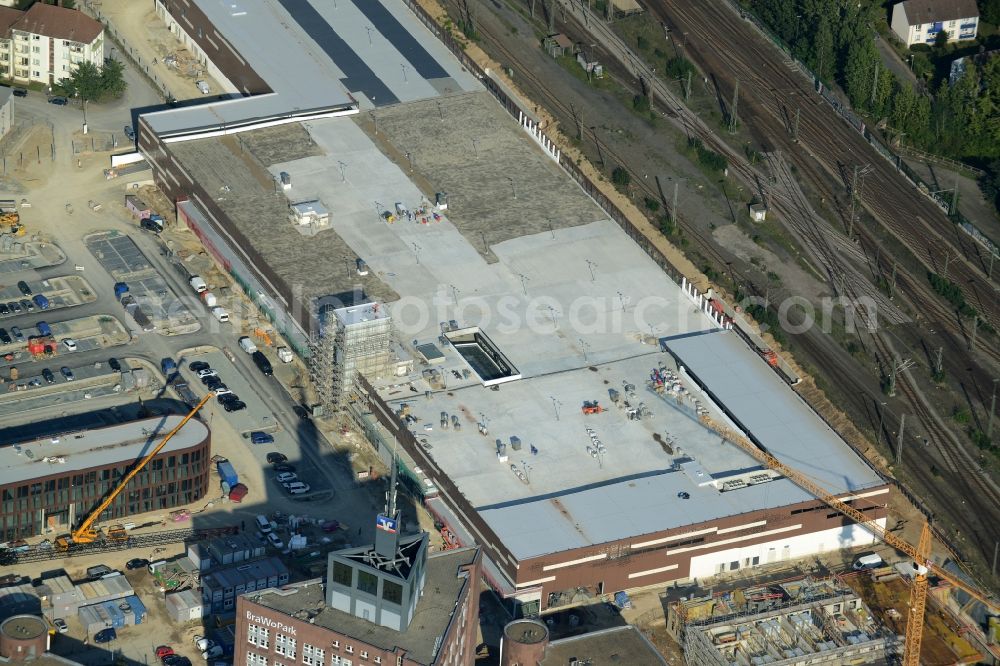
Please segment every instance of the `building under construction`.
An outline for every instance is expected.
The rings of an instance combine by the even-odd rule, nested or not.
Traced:
[[[341,406],[346,395],[352,387],[355,374],[359,372],[368,377],[383,377],[388,371],[391,363],[392,321],[387,310],[374,301],[343,307],[336,307],[320,304],[318,315],[320,326],[312,347],[311,366],[312,377],[324,410],[333,410]]]
[[[814,579],[808,578],[741,589],[671,604],[667,610],[667,628],[682,645],[688,663],[704,665],[733,666],[749,666],[759,664],[874,664],[894,653],[900,640],[896,634],[879,624],[862,600],[847,586],[836,578]]]

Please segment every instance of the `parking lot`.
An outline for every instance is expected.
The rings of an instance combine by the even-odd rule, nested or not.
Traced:
[[[47,324],[52,336],[52,355],[41,353],[34,356],[29,352],[27,340],[44,335],[41,329],[44,324],[38,321],[36,325],[23,327],[12,326],[8,329],[0,328],[0,332],[6,333],[12,342],[0,344],[0,372],[5,380],[11,376],[9,368],[16,367],[23,373],[30,370],[30,364],[35,362],[54,363],[64,356],[111,348],[129,342],[131,336],[123,324],[117,318],[105,315],[92,316]],[[69,345],[64,341],[68,339],[72,341]],[[19,334],[23,340],[16,339]]]
[[[207,363],[215,370],[225,386],[247,404],[247,409],[227,413],[217,400],[210,401],[206,407],[210,412],[212,418],[223,418],[231,424],[234,430],[242,436],[249,455],[265,470],[265,479],[270,485],[266,492],[280,492],[296,500],[311,501],[330,498],[332,492],[324,477],[309,466],[304,465],[294,471],[299,478],[310,487],[309,492],[292,496],[272,477],[266,457],[269,452],[277,452],[286,456],[290,465],[298,464],[301,455],[294,434],[286,431],[279,425],[270,409],[259,396],[251,381],[274,382],[274,378],[259,373],[249,381],[237,369],[222,351],[211,351],[206,353],[188,354],[181,360],[180,375],[198,396],[203,396],[208,390],[196,373],[190,370],[190,364],[199,361]],[[253,431],[266,432],[274,438],[274,442],[266,444],[252,444],[248,435]],[[241,349],[232,353],[245,354]]]
[[[11,253],[5,253],[5,258],[0,261],[0,274],[11,273],[27,270],[44,268],[61,264],[66,261],[66,256],[59,247],[51,243],[30,242],[16,243],[11,247]]]
[[[146,256],[130,237],[114,231],[109,231],[90,235],[85,240],[87,248],[116,281],[126,283],[131,294],[155,324],[158,332],[167,335],[190,333],[199,330],[200,324],[181,299],[172,290],[163,278],[151,264]]]
[[[70,275],[39,281],[21,281],[28,288],[24,289],[16,285],[11,285],[0,288],[0,320],[7,319],[31,312],[55,310],[94,302],[97,297],[90,285],[82,276]]]

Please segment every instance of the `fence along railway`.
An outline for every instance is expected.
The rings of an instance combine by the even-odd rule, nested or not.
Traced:
[[[969,488],[981,511],[948,512],[949,516],[967,534],[976,535],[976,546],[983,550],[993,540],[983,532],[996,532],[998,522],[991,519],[1000,507],[994,500],[997,496],[997,488],[964,447],[938,425],[929,411],[915,406],[915,415],[928,434],[934,437],[949,470],[957,465],[953,462],[956,458],[964,461],[971,473],[963,485]],[[665,116],[673,120],[687,135],[701,138],[705,146],[726,156],[739,177],[752,186],[761,176],[745,158],[722,141],[670,91],[664,83],[652,76],[644,65],[639,64],[633,54],[620,59],[626,77],[634,77],[633,81],[618,79],[629,89],[636,88],[636,79],[640,86],[650,86],[656,99],[653,104],[661,107]],[[559,118],[564,127],[571,127],[578,119],[575,112],[549,91],[547,87],[534,73],[531,67],[522,64],[523,59],[506,47],[502,39],[486,31],[480,22],[476,28],[490,47],[506,65],[516,69],[521,85],[528,88],[527,92]],[[905,290],[916,306],[939,317],[941,322],[962,334],[961,322],[920,279],[911,280],[901,272],[896,282],[896,295]],[[583,8],[561,0],[563,7],[563,21],[574,21],[573,28],[578,31],[590,31],[599,38],[620,42],[620,40],[596,14],[590,13],[586,29],[583,20],[576,21],[576,13],[587,11]],[[630,172],[633,183],[641,193],[660,200],[669,208],[669,203],[660,191],[639,175],[606,144],[596,136],[591,137],[600,152]],[[881,275],[884,254],[876,240],[858,226],[855,231],[859,248],[868,259],[867,263],[876,278]],[[715,247],[713,242],[699,233],[683,217],[675,216],[677,223],[696,244],[699,251],[712,260],[725,266],[725,260]],[[794,191],[788,195],[781,193],[768,202],[781,213],[792,219],[805,216],[799,196]],[[800,169],[810,183],[822,192],[829,188],[831,174],[825,165],[817,164],[811,168]],[[812,121],[819,124],[821,129],[812,128],[817,136],[822,136],[824,128],[829,129],[831,121],[843,129],[832,110],[816,98],[806,96],[815,114],[827,113],[830,117]],[[607,210],[612,211],[613,207],[586,179],[571,161],[564,157],[560,162]],[[829,262],[833,265],[843,266],[837,251],[829,246],[829,235],[815,230],[810,234]],[[915,474],[940,502],[947,505],[947,498],[937,491],[939,482],[929,473],[927,466],[918,466],[920,470]],[[883,342],[876,342],[877,354],[883,367],[890,363],[893,357]],[[783,62],[784,74],[798,84],[802,82],[796,67],[790,62]],[[859,283],[856,277],[851,288],[850,281],[842,278],[839,282],[840,292],[857,294]],[[516,105],[497,89],[493,91],[510,112]],[[788,130],[779,123],[777,128],[773,128],[775,136],[785,139]],[[902,486],[898,487],[928,514],[923,504]],[[941,215],[930,200],[919,201],[934,214]],[[754,284],[729,264],[728,268],[746,284]],[[854,128],[848,132],[864,146],[867,142]],[[729,14],[726,18],[738,23],[743,22],[734,11],[724,10]],[[935,526],[937,538],[946,544],[951,540]],[[626,227],[630,234],[649,251],[649,244],[636,237],[635,230]],[[1000,350],[988,350],[991,357],[1000,359]],[[903,392],[912,400],[915,396],[908,385]],[[889,429],[892,414],[880,424]],[[757,51],[756,56],[766,61],[763,51]],[[453,2],[452,7],[460,13],[463,9]],[[905,197],[914,197],[915,192],[903,192]],[[770,121],[780,117],[780,108]],[[902,387],[908,381],[904,378],[899,383]],[[831,194],[831,201],[836,201],[835,192]],[[457,45],[449,44],[455,50],[461,50]],[[831,147],[820,140],[820,146]],[[872,196],[863,199],[867,205]],[[804,93],[812,92],[800,86]],[[616,218],[624,226],[628,223]],[[802,136],[802,124],[798,136]],[[899,319],[893,316],[890,321]]]

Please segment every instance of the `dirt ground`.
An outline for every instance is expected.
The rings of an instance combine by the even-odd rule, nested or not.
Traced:
[[[1000,244],[1000,218],[995,207],[984,197],[975,179],[942,166],[907,158],[906,163],[934,190],[949,190],[957,185],[959,192],[958,207],[960,212],[973,223],[976,227],[996,244]],[[941,192],[942,196],[950,197],[952,192]]]
[[[208,83],[212,92],[216,94],[223,92],[221,86],[192,58],[193,54],[183,46],[156,15],[152,3],[123,0],[101,0],[94,9],[99,19],[110,23],[112,36],[123,44],[144,72],[163,90],[179,100],[203,97],[195,82],[202,79]],[[164,58],[170,55],[176,56],[178,67],[170,67],[164,63]]]

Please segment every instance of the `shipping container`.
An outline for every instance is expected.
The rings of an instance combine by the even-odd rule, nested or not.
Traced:
[[[232,464],[227,461],[218,462],[217,468],[222,481],[228,484],[231,489],[238,484],[239,479],[236,471]]]

